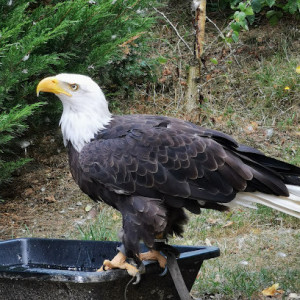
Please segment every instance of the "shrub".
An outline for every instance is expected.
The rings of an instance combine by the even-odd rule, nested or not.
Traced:
[[[84,0],[70,1],[36,1],[20,0],[16,1],[0,0],[0,99],[0,119],[2,123],[0,127],[2,156],[1,169],[3,168],[3,153],[4,149],[16,134],[20,134],[20,128],[25,128],[24,122],[27,117],[31,116],[30,120],[34,123],[41,123],[47,108],[48,116],[52,114],[57,118],[60,109],[59,102],[54,101],[43,110],[39,110],[33,117],[31,115],[37,106],[31,104],[36,103],[35,90],[37,82],[44,77],[53,74],[64,72],[80,73],[92,76],[108,87],[113,86],[114,90],[130,89],[130,82],[146,76],[151,77],[150,66],[152,62],[145,57],[147,45],[143,33],[148,31],[155,19],[151,15],[148,7],[152,2],[148,0],[106,0],[90,1]],[[11,171],[19,166],[23,162],[6,164],[7,169],[3,178],[8,178]],[[9,127],[9,136],[5,132],[1,126]],[[8,119],[14,119],[14,124],[7,123]],[[19,118],[20,114],[24,116]]]
[[[14,107],[9,113],[0,113],[0,154],[6,154],[7,156],[8,151],[7,146],[11,140],[22,133],[28,127],[24,122],[33,112],[33,111],[39,107],[42,103],[35,103],[37,104],[27,105],[23,108],[19,106]],[[27,158],[6,161],[0,158],[0,185],[10,180],[11,175],[14,171],[22,166],[30,160]]]
[[[219,0],[221,1],[209,3],[208,6],[212,9],[221,11],[227,8],[235,12],[232,16],[232,22],[230,22],[230,28],[231,32],[227,34],[227,42],[238,41],[239,34],[242,29],[248,30],[248,24],[252,25],[258,17],[259,20],[263,14],[269,20],[270,24],[275,24],[286,14],[295,15],[299,16],[300,8],[300,0],[283,0],[285,1],[277,0]]]

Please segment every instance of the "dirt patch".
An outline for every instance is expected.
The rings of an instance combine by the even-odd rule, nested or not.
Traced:
[[[14,178],[12,184],[7,185],[2,192],[2,196],[5,201],[0,204],[0,239],[7,239],[27,236],[64,238],[69,236],[72,231],[76,228],[76,224],[84,219],[87,215],[85,208],[87,204],[93,204],[90,199],[82,193],[72,178],[69,168],[67,155],[60,141],[61,137],[60,134],[50,132],[42,137],[36,137],[34,144],[28,148],[28,155],[33,158],[32,162],[22,169],[20,174]]]

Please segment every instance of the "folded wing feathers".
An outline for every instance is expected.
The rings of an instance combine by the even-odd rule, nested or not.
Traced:
[[[288,187],[289,193],[284,182],[285,178],[289,173],[283,175],[276,172],[276,168],[281,168],[282,172],[287,169],[283,162],[277,164],[275,159],[268,160],[266,165],[262,164],[263,155],[249,147],[238,147],[234,140],[226,135],[212,130],[205,130],[192,124],[168,118],[166,122],[156,123],[157,119],[153,117],[146,120],[134,118],[140,122],[139,129],[126,129],[126,124],[130,124],[132,120],[125,120],[124,124],[117,127],[121,131],[120,135],[112,132],[117,129],[111,128],[112,134],[105,133],[108,138],[96,140],[83,149],[80,154],[81,166],[84,172],[89,172],[91,176],[109,187],[124,191],[124,193],[145,192],[145,196],[161,193],[166,195],[194,200],[202,200],[223,203],[229,202],[237,195],[233,203],[241,203],[248,206],[247,201],[259,203],[265,202],[269,206],[284,211],[290,211],[294,209],[299,213],[294,203],[299,201],[300,188],[292,185]],[[133,181],[130,192],[125,189],[129,182]],[[284,195],[283,197],[272,196],[267,194]],[[298,172],[297,166],[293,168],[293,173]],[[276,166],[272,170],[272,163]],[[169,198],[168,203],[172,204]],[[285,197],[290,193],[290,197]],[[205,198],[201,199],[202,194]],[[258,161],[254,160],[259,157]]]

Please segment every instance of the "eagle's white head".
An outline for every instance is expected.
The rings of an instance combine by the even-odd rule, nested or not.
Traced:
[[[63,106],[63,111],[60,123],[63,135],[65,146],[69,140],[75,149],[80,152],[84,145],[90,141],[98,131],[103,130],[113,117],[109,111],[107,102],[101,89],[90,77],[76,74],[68,74],[64,73],[53,77],[48,77],[39,82],[37,89],[37,96],[41,92],[48,92],[56,94],[62,102]]]

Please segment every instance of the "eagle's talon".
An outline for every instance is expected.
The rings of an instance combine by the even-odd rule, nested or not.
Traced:
[[[142,274],[146,273],[146,269],[144,263],[141,263],[138,269],[138,273],[141,274]]]
[[[97,271],[98,272],[100,272],[105,271],[103,272],[107,271],[105,267],[107,267],[103,264]]]
[[[141,278],[141,275],[138,271],[135,276],[136,278],[136,280],[131,284],[136,285],[140,282]]]
[[[104,262],[100,268],[95,271],[98,272],[105,272],[109,269],[106,269],[106,266],[104,264]]]
[[[167,261],[165,257],[162,255],[161,255],[159,251],[155,250],[151,250],[145,253],[141,253],[139,257],[142,261],[147,260],[153,260],[158,262],[160,267],[164,269],[166,266]]]
[[[166,265],[164,269],[160,274],[157,275],[161,277],[162,277],[166,275],[168,271],[168,267]]]
[[[126,256],[121,252],[119,252],[111,261],[109,260],[104,260],[101,268],[97,270],[97,272],[108,271],[106,270],[117,269],[123,269],[127,270],[128,274],[134,277],[135,277],[138,272],[139,274],[139,270],[134,266],[126,262]]]

